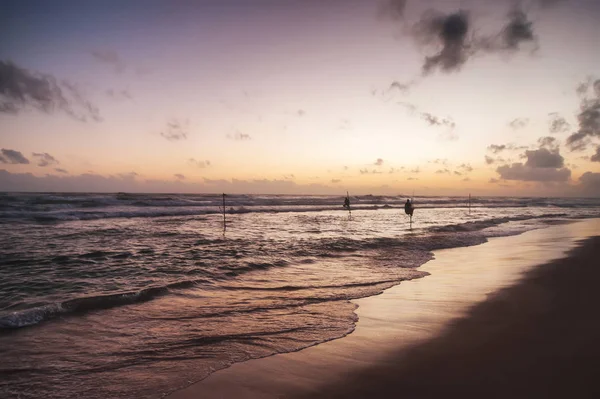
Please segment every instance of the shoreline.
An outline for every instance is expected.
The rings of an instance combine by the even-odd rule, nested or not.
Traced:
[[[397,360],[389,357],[392,352],[401,357],[423,344],[440,338],[451,321],[469,316],[469,310],[492,294],[508,287],[519,287],[526,279],[523,274],[564,257],[566,253],[575,247],[578,240],[599,233],[600,219],[587,220],[530,231],[516,236],[493,238],[487,243],[472,247],[446,249],[434,251],[435,259],[418,268],[432,274],[424,278],[405,282],[386,290],[383,294],[351,301],[359,306],[356,312],[359,318],[354,331],[348,336],[294,352],[280,354],[235,364],[226,369],[215,372],[205,379],[190,386],[172,393],[168,398],[267,398],[302,395],[314,396],[327,390],[326,398],[334,395],[349,396],[360,388],[341,394],[340,386],[348,384],[348,377],[352,376],[351,381],[360,380],[360,375],[374,369],[392,370]],[[368,380],[376,379],[371,375]],[[380,370],[381,375],[387,374]]]

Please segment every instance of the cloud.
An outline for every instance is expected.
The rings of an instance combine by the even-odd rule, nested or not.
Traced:
[[[106,89],[106,94],[111,98],[115,99],[116,100],[133,100],[133,96],[132,95],[129,91],[125,89],[121,90],[108,89],[107,91]]]
[[[417,167],[411,170],[410,169],[410,173],[420,173],[420,169],[421,168]]]
[[[502,152],[506,150],[508,151],[512,151],[526,149],[529,147],[525,146],[517,146],[516,144],[511,143],[507,144],[504,144],[500,145],[492,144],[486,148],[486,149],[494,154],[497,154]]]
[[[549,128],[550,133],[555,134],[563,133],[568,132],[570,128],[570,124],[566,120],[565,118],[561,116],[557,113],[550,113]]]
[[[384,164],[384,160],[380,158],[379,158],[375,161],[374,165],[378,166],[382,166]]]
[[[186,140],[188,133],[189,121],[187,120],[172,119],[171,121],[167,122],[166,126],[163,131],[159,132],[161,136],[170,141],[175,141]]]
[[[496,162],[497,161],[493,158],[487,155],[485,155],[485,160],[486,164],[490,165]]]
[[[555,137],[548,136],[544,136],[546,137],[541,137],[538,139],[538,143],[541,149],[542,148],[546,148],[550,150],[557,150],[558,148],[558,142]]]
[[[600,79],[590,84],[586,85],[585,89],[582,93],[582,98],[580,106],[580,112],[577,117],[579,127],[578,131],[572,134],[567,138],[566,145],[573,151],[584,150],[593,138],[600,138]],[[590,96],[588,96],[588,91],[591,91]]]
[[[297,115],[300,117],[302,117],[306,115],[306,111],[302,109],[300,109],[297,111]]]
[[[529,122],[529,119],[527,118],[517,118],[513,120],[508,124],[513,130],[517,130],[523,128],[527,126]]]
[[[32,72],[16,65],[9,61],[0,61],[0,113],[9,113],[16,114],[28,107],[32,107],[40,111],[50,114],[59,109],[75,119],[85,122],[90,118],[95,121],[101,121],[98,109],[91,102],[84,98],[77,86],[65,80],[58,82],[56,78],[51,75]]]
[[[189,158],[188,161],[191,164],[199,168],[206,168],[210,166],[211,166],[211,162],[208,160],[197,160],[194,158]]]
[[[600,162],[600,146],[597,146],[596,148],[596,152],[595,154],[591,156],[590,161],[595,162]]]
[[[448,165],[448,160],[446,159],[439,159],[439,158],[432,161],[428,161],[428,163],[441,164],[445,166]]]
[[[464,163],[460,165],[459,164],[458,169],[459,169],[463,171],[463,173],[469,173],[473,171],[474,170],[472,166],[470,164],[466,164]]]
[[[436,174],[449,174],[451,173],[450,170],[446,169],[440,169],[435,171]]]
[[[469,29],[469,17],[468,13],[461,11],[446,15],[437,11],[431,10],[423,14],[421,20],[414,25],[412,29],[412,34],[418,44],[425,46],[436,45],[442,47],[435,55],[426,57],[422,69],[424,74],[430,73],[433,69],[438,68],[445,72],[457,70],[466,62],[469,56],[466,40]]]
[[[186,177],[182,174],[177,173],[179,174],[174,174],[174,177],[179,180],[184,180],[185,178]]]
[[[389,18],[393,20],[400,20],[403,18],[407,2],[407,0],[387,0],[382,2],[380,6],[379,11],[380,16]]]
[[[117,52],[113,50],[107,49],[102,50],[95,50],[91,52],[92,57],[97,61],[101,63],[106,64],[113,67],[117,73],[121,73],[126,69],[126,65]]]
[[[533,168],[562,168],[564,165],[564,158],[559,154],[558,150],[551,151],[546,148],[540,148],[540,149],[525,152],[527,159],[525,166]]]
[[[404,94],[408,92],[409,91],[411,86],[412,86],[417,82],[413,81],[412,81],[408,83],[403,83],[396,81],[394,81],[390,84],[389,91],[396,90]]]
[[[7,149],[0,149],[0,163],[9,164],[28,164],[31,162],[20,152],[15,150]]]
[[[583,192],[588,195],[600,196],[600,173],[594,173],[588,171],[583,174],[579,179],[581,186]]]
[[[507,15],[507,21],[498,33],[486,36],[477,36],[476,32],[472,32],[469,12],[462,10],[448,14],[433,10],[426,11],[417,23],[411,28],[411,34],[419,46],[424,47],[436,46],[440,50],[432,56],[426,56],[421,70],[425,76],[436,69],[446,72],[458,71],[470,58],[479,53],[508,52],[514,52],[520,49],[522,44],[526,42],[532,42],[537,49],[537,39],[533,29],[533,24],[528,18],[524,11],[516,6]]]
[[[374,169],[370,171],[366,168],[359,170],[360,174],[382,174],[382,172]]]
[[[453,175],[460,176],[462,175],[462,173],[458,171],[454,171],[453,173],[455,174]]]
[[[64,169],[60,168],[55,168],[54,170],[59,173],[66,174],[68,174],[68,171]]]
[[[539,168],[526,166],[521,163],[514,163],[510,165],[499,166],[496,170],[502,179],[507,180],[532,181],[544,182],[561,181],[568,181],[571,175],[571,171],[566,168],[559,169],[549,168]]]
[[[449,118],[440,118],[431,114],[427,112],[423,112],[420,114],[422,119],[426,121],[430,126],[446,126],[452,129],[455,128],[455,123]]]
[[[336,184],[341,182],[341,180],[339,179],[333,179],[332,178],[331,183]]]
[[[410,181],[414,181],[419,180],[418,178],[410,177],[408,177],[407,180]]]
[[[34,157],[38,158],[38,166],[43,167],[50,165],[54,165],[60,163],[54,157],[47,153],[31,153]]]
[[[488,183],[492,183],[492,184],[500,182],[499,181],[499,180],[495,178],[490,178],[488,182]]]
[[[237,132],[233,135],[228,134],[226,137],[229,139],[237,141],[243,141],[252,140],[252,138],[249,134],[245,134],[240,132]]]

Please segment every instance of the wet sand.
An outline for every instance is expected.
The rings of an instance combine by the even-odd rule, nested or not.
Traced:
[[[600,397],[600,389],[594,379],[600,372],[600,321],[596,288],[600,283],[600,238],[590,238],[580,247],[581,239],[600,234],[600,218],[528,232],[518,236],[493,239],[481,246],[435,251],[436,258],[420,268],[431,273],[429,277],[402,283],[378,296],[357,300],[359,320],[356,330],[347,337],[292,353],[239,363],[183,390],[174,393],[170,398],[222,398],[331,397],[394,397],[423,398],[447,396],[454,397],[575,397],[579,398]]]

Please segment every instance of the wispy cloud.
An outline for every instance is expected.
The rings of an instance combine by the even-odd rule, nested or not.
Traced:
[[[178,173],[173,175],[175,176],[174,177],[179,180],[184,180],[186,178],[185,175]]]
[[[508,125],[511,129],[516,130],[521,129],[525,127],[529,124],[529,118],[515,118],[515,119],[508,123]]]
[[[211,166],[211,162],[208,160],[197,160],[194,158],[189,158],[188,161],[191,164],[199,168],[206,168]]]
[[[58,82],[54,76],[30,71],[16,65],[9,61],[0,61],[0,100],[0,113],[11,113],[16,114],[28,107],[50,114],[59,109],[75,119],[84,122],[90,119],[97,122],[102,120],[97,107],[84,97],[77,85],[65,80]]]
[[[54,158],[54,157],[47,153],[32,153],[33,157],[38,158],[38,161],[37,165],[41,167],[58,164],[60,162]]]
[[[188,135],[189,124],[189,120],[172,119],[167,123],[165,128],[160,133],[161,136],[170,141],[177,141],[186,140]]]
[[[570,124],[566,120],[566,119],[557,113],[549,113],[550,120],[549,118],[549,129],[550,133],[555,134],[564,133],[568,132],[570,128]]]
[[[68,174],[68,171],[64,169],[60,168],[55,168],[54,170],[59,173],[66,174]]]
[[[106,92],[107,96],[113,99],[118,100],[132,100],[133,98],[132,94],[129,91],[125,89],[120,90],[108,89]]]
[[[116,51],[109,49],[103,49],[101,50],[95,50],[91,52],[92,57],[97,61],[104,64],[108,65],[114,68],[115,72],[119,73],[123,72],[126,68],[126,64]]]
[[[249,134],[245,134],[238,131],[234,134],[233,135],[229,134],[228,133],[226,137],[229,139],[237,141],[244,141],[251,140],[252,138]]]
[[[9,164],[28,164],[31,162],[20,152],[15,150],[7,149],[0,149],[0,163]]]

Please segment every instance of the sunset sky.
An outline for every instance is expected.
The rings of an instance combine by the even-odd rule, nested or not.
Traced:
[[[414,192],[423,195],[572,195],[600,196],[600,80],[600,0],[460,1],[272,0],[144,1],[0,1],[0,191],[93,191],[336,194],[396,194]]]

